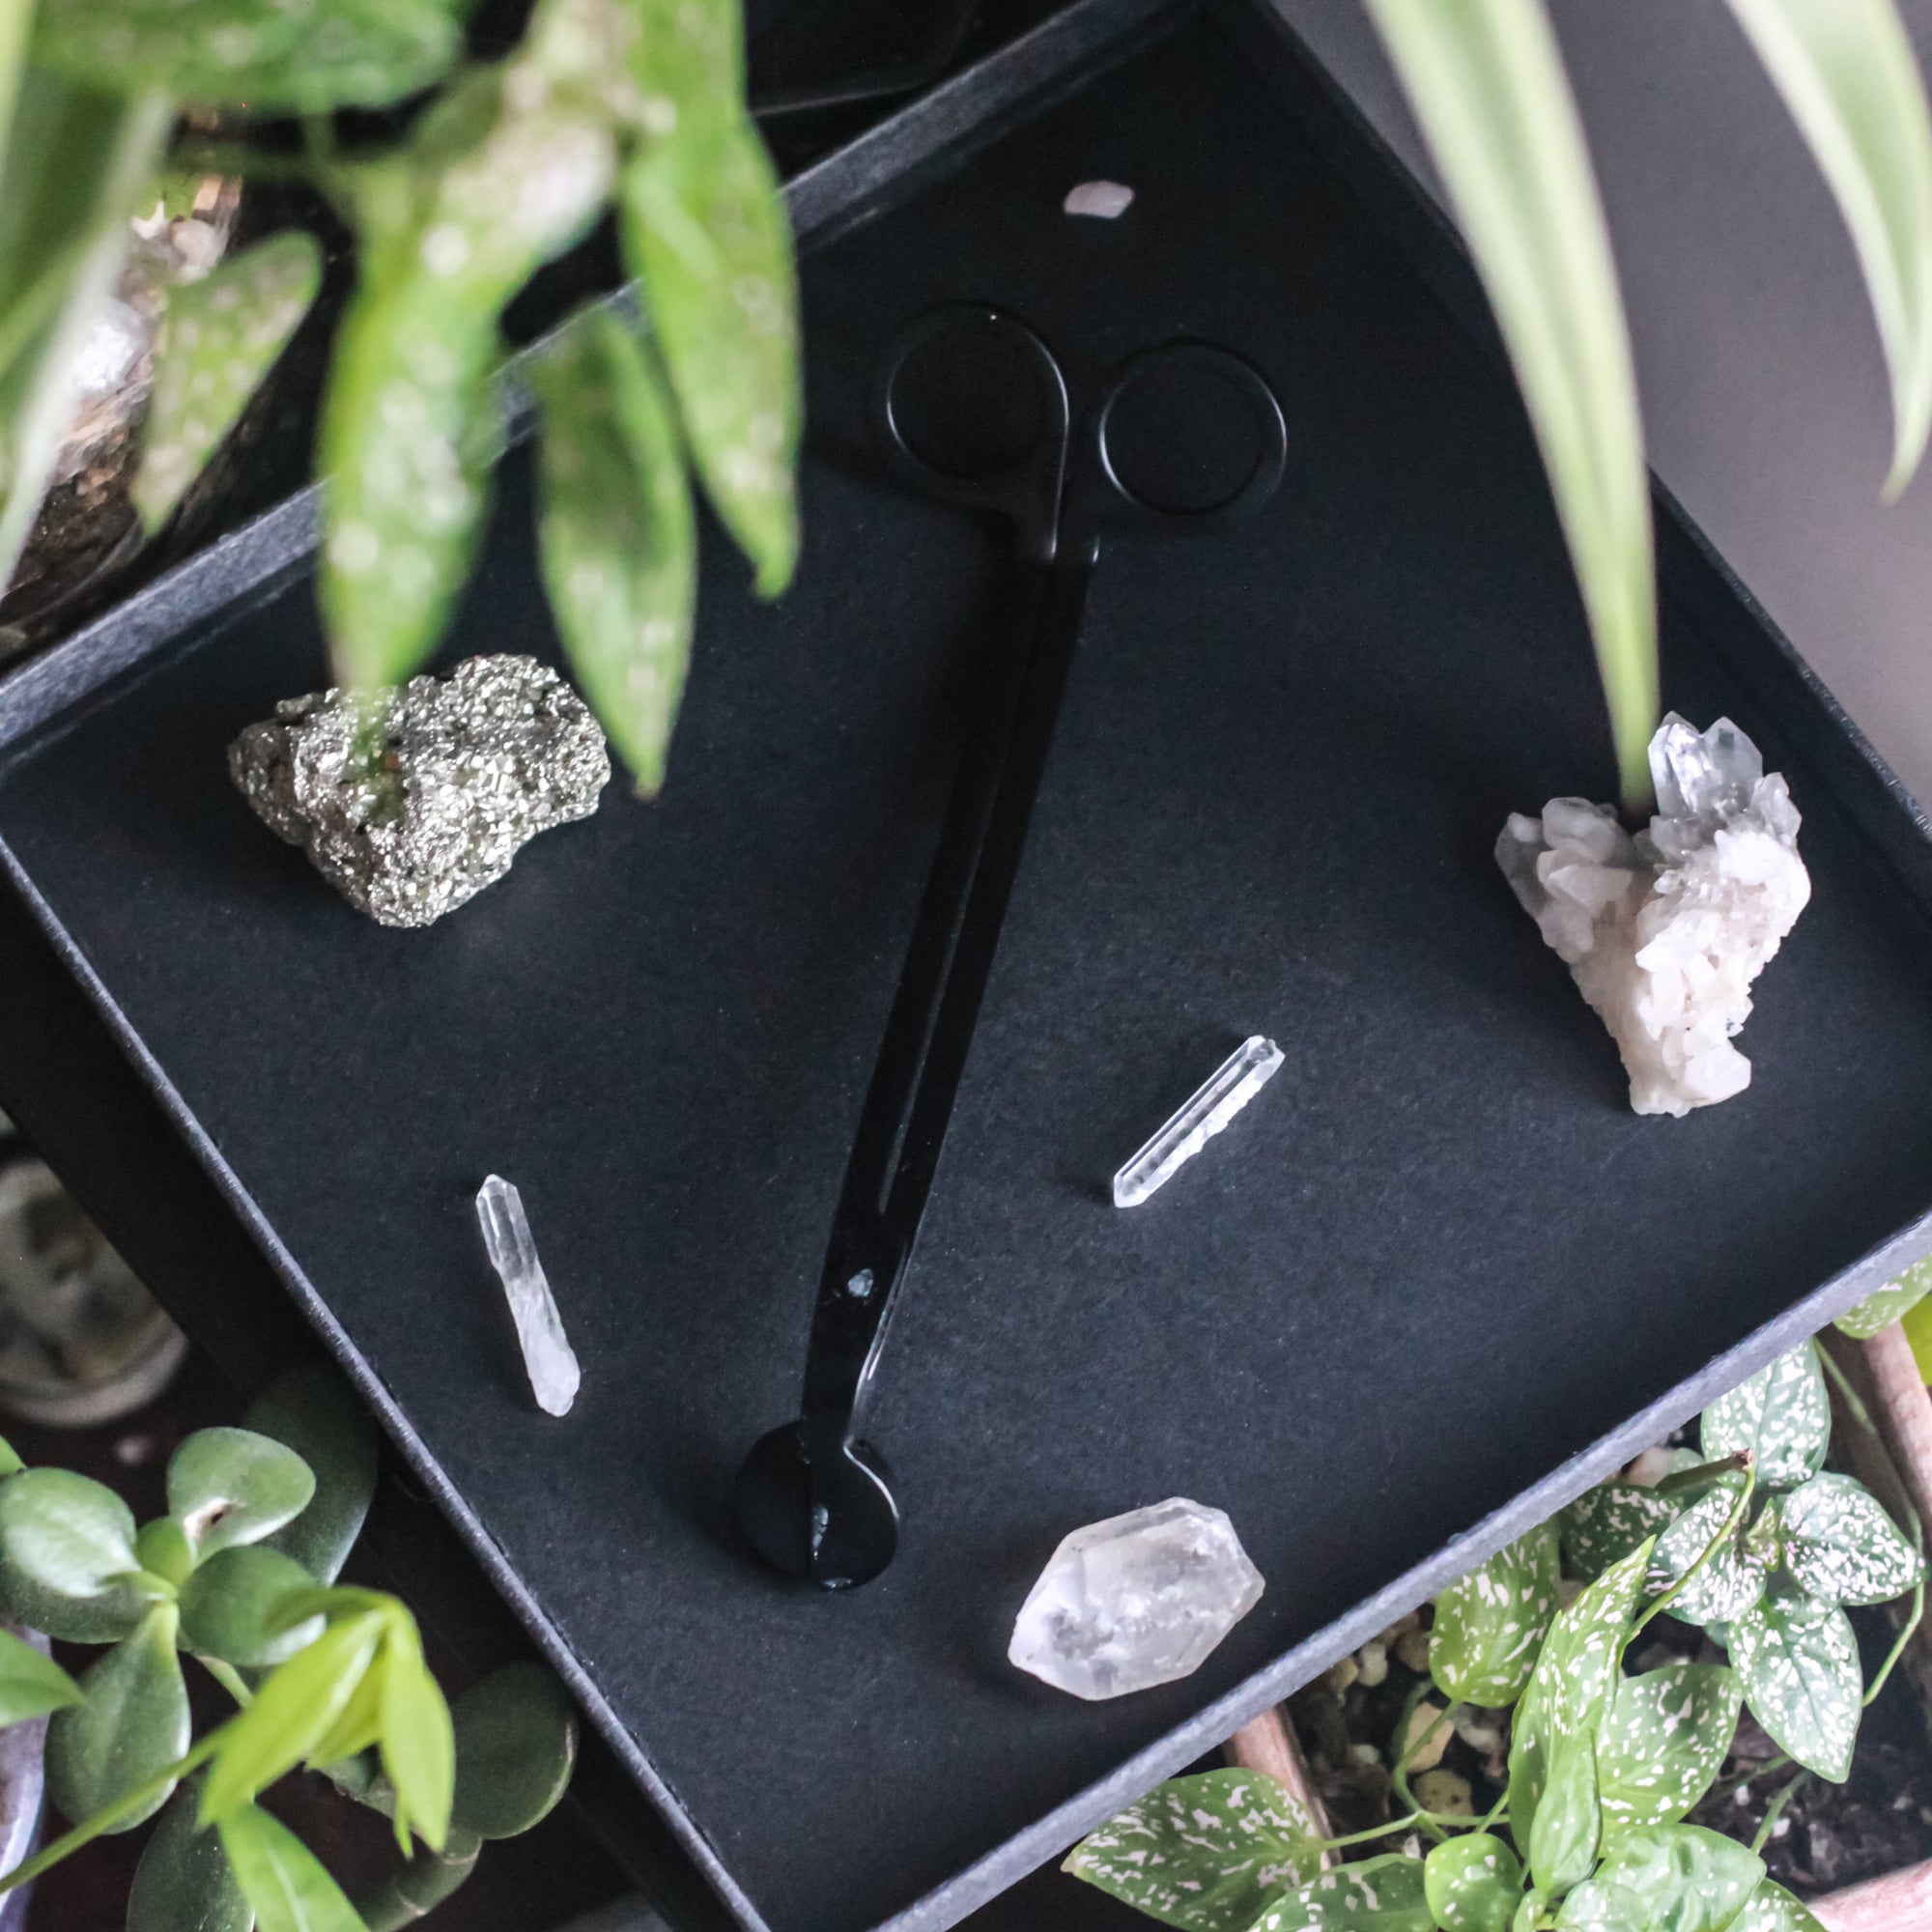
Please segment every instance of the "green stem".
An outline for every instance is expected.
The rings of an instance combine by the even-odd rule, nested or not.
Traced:
[[[231,1696],[240,1708],[245,1709],[252,1703],[254,1694],[236,1669],[224,1661],[198,1653],[192,1653],[207,1671]]]
[[[1408,1764],[1451,1720],[1452,1704],[1419,1736],[1410,1738],[1413,1716],[1434,1684],[1425,1677],[1411,1690],[1403,1708],[1396,1734],[1399,1753],[1392,1762],[1391,1782],[1402,1803],[1408,1806],[1429,1835],[1440,1842],[1444,1834],[1435,1815],[1420,1805],[1408,1784],[1406,1771]]]
[[[1868,1410],[1842,1369],[1820,1340],[1814,1337],[1812,1346],[1817,1358],[1836,1388],[1854,1421],[1875,1438],[1878,1433]]]
[[[190,1774],[213,1756],[228,1726],[224,1725],[203,1738],[183,1757],[71,1831],[0,1880],[0,1894],[26,1884],[97,1837],[112,1830],[120,1820],[142,1810],[181,1778]]]
[[[1753,1854],[1760,1854],[1771,1835],[1777,1819],[1790,1800],[1810,1779],[1809,1770],[1802,1770],[1778,1792],[1770,1804],[1749,1848]]]
[[[1709,1565],[1716,1553],[1735,1536],[1743,1523],[1752,1496],[1756,1480],[1754,1463],[1747,1463],[1744,1468],[1745,1484],[1733,1508],[1719,1530],[1681,1577],[1651,1604],[1635,1621],[1626,1645],[1634,1641],[1651,1620],[1681,1595],[1701,1571]]]
[[[1915,1509],[1912,1514],[1913,1541],[1921,1557],[1921,1576],[1914,1588],[1912,1608],[1891,1648],[1865,1693],[1863,1703],[1868,1707],[1880,1693],[1923,1618],[1925,1600],[1925,1583],[1922,1572],[1923,1556],[1922,1531]]]

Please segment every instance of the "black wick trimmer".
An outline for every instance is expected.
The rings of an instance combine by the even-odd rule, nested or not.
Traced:
[[[736,1478],[737,1514],[757,1553],[779,1570],[830,1590],[866,1583],[891,1563],[900,1518],[885,1459],[858,1434],[893,1308],[909,1268],[1016,875],[1102,538],[1136,528],[1207,533],[1255,511],[1275,492],[1285,469],[1286,430],[1279,403],[1262,375],[1230,351],[1187,341],[1135,354],[1105,383],[1075,441],[1065,382],[1054,355],[1025,325],[994,308],[960,305],[927,313],[895,341],[877,390],[877,415],[895,470],[927,493],[1008,519],[1013,529],[1011,611],[983,662],[962,757],[845,1175],[812,1316],[801,1416],[759,1438]],[[975,420],[943,449],[930,447],[945,416],[950,363],[1001,369],[1000,409],[971,414],[1024,420],[1003,447],[997,422]]]

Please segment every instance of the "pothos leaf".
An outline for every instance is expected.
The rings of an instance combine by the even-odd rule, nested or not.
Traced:
[[[293,231],[274,237],[218,267],[203,280],[175,286],[158,336],[142,461],[130,494],[145,526],[151,533],[162,524],[234,424],[313,301],[321,278],[321,245],[307,233]]]
[[[1762,1860],[1730,1838],[1699,1827],[1674,1824],[1639,1827],[1620,1833],[1607,1849],[1594,1882],[1624,1888],[1644,1902],[1647,1932],[1722,1932],[1737,1917],[1765,1872]]]
[[[1728,1628],[1728,1648],[1753,1716],[1779,1747],[1827,1779],[1841,1781],[1848,1776],[1861,1708],[1862,1683],[1855,1634],[1842,1607],[1807,1597],[1778,1581],[1768,1594]]]
[[[640,276],[694,458],[718,515],[754,566],[759,594],[774,596],[790,581],[798,550],[794,469],[802,416],[796,283],[787,217],[772,165],[750,120],[737,114],[639,149],[621,184],[621,233],[628,263]]]
[[[1874,1496],[1849,1476],[1827,1473],[1814,1477],[1784,1497],[1781,1518],[1783,1557],[1794,1577],[1812,1597],[1843,1604],[1875,1605],[1910,1590],[1922,1577],[1925,1565]]]
[[[1759,1548],[1747,1548],[1733,1520],[1748,1479],[1735,1470],[1719,1478],[1658,1537],[1647,1581],[1653,1590],[1663,1591],[1690,1575],[1690,1581],[1668,1604],[1669,1612],[1685,1622],[1701,1625],[1729,1622],[1763,1595],[1768,1571]]]
[[[1679,1662],[1619,1682],[1597,1739],[1599,1792],[1605,1838],[1634,1827],[1676,1822],[1688,1814],[1718,1776],[1735,1734],[1744,1690],[1735,1669]]]
[[[1834,1326],[1854,1339],[1869,1339],[1915,1308],[1932,1288],[1932,1257],[1903,1270],[1896,1281],[1881,1288],[1834,1321]]]
[[[1168,1781],[1075,1846],[1062,1868],[1155,1918],[1189,1932],[1245,1932],[1268,1901],[1288,1887],[1304,1886],[1321,1870],[1314,1825],[1304,1806],[1272,1778],[1251,1771],[1228,1769]]]
[[[696,515],[669,398],[650,350],[613,316],[595,310],[574,322],[535,362],[530,373],[542,409],[540,540],[546,585],[570,662],[600,719],[646,794],[662,786],[669,736],[685,683],[696,589]]]
[[[1425,1898],[1435,1924],[1445,1932],[1507,1932],[1523,1889],[1523,1872],[1515,1852],[1501,1839],[1489,1833],[1475,1833],[1443,1841],[1431,1850],[1424,1863]]]
[[[1641,1542],[1664,1529],[1685,1507],[1682,1499],[1652,1489],[1618,1481],[1592,1488],[1565,1508],[1557,1520],[1563,1554],[1573,1574],[1587,1582],[1629,1554]]]
[[[1331,1870],[1278,1900],[1254,1921],[1253,1932],[1303,1932],[1303,1928],[1321,1928],[1321,1932],[1428,1932],[1433,1923],[1427,1900],[1424,1861],[1390,1854]]]
[[[1829,1443],[1831,1418],[1828,1393],[1812,1344],[1807,1341],[1712,1404],[1700,1419],[1700,1442],[1705,1457],[1713,1461],[1747,1450],[1753,1457],[1758,1487],[1773,1491],[1793,1488],[1819,1471]]]
[[[1430,1649],[1430,1670],[1436,1685],[1452,1699],[1493,1708],[1513,1704],[1526,1684],[1558,1599],[1558,1548],[1555,1524],[1546,1523],[1509,1545],[1451,1585],[1437,1598]]]

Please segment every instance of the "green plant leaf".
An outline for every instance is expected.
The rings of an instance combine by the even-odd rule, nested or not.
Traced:
[[[1595,1580],[1606,1569],[1630,1554],[1641,1542],[1664,1529],[1686,1506],[1681,1498],[1645,1487],[1613,1481],[1589,1490],[1563,1510],[1557,1518],[1562,1552],[1572,1574],[1586,1582]]]
[[[307,1506],[315,1488],[313,1475],[298,1454],[280,1443],[243,1428],[213,1428],[196,1431],[184,1439],[169,1461],[166,1479],[169,1506],[200,1561],[224,1548],[255,1543],[295,1519]]]
[[[1702,1454],[1713,1461],[1743,1452],[1752,1454],[1758,1488],[1775,1491],[1794,1488],[1819,1471],[1830,1440],[1830,1400],[1812,1344],[1807,1341],[1712,1404],[1699,1420]]]
[[[1264,1907],[1286,1887],[1299,1887],[1313,1880],[1321,1868],[1314,1825],[1305,1808],[1272,1777],[1245,1769],[1226,1769],[1168,1781],[1083,1840],[1065,1859],[1063,1869],[1168,1925],[1193,1932],[1246,1932]],[[469,1779],[463,1703],[458,1702],[458,1816],[467,1816],[464,1795]]]
[[[1586,607],[1609,709],[1625,803],[1638,807],[1652,797],[1647,750],[1659,715],[1656,625],[1648,483],[1630,349],[1605,226],[1581,127],[1542,0],[1368,0],[1368,6],[1431,151],[1487,289],[1538,438]]]
[[[321,1585],[333,1583],[360,1533],[375,1491],[380,1463],[380,1436],[373,1420],[341,1375],[327,1363],[312,1361],[279,1378],[247,1409],[245,1426],[293,1449],[312,1469],[317,1487],[309,1504],[298,1517],[265,1540],[265,1545],[294,1559]]]
[[[558,1677],[544,1664],[523,1660],[499,1667],[465,1691],[451,1709],[456,1767],[451,1828],[487,1839],[509,1838],[529,1831],[552,1811],[569,1784],[577,1751],[578,1728],[575,1709]],[[1283,1793],[1284,1804],[1298,1813],[1300,1808]],[[1313,1835],[1304,1819],[1297,1835]],[[1115,1831],[1119,1819],[1103,1830]],[[1311,1862],[1301,1876],[1312,1875]]]
[[[22,1471],[26,1466],[16,1451],[4,1438],[0,1438],[0,1481]]]
[[[381,1611],[365,1611],[329,1626],[323,1634],[272,1671],[248,1707],[231,1721],[204,1782],[200,1810],[203,1822],[219,1822],[311,1754],[329,1732],[374,1661],[384,1629]]]
[[[1591,1879],[1577,1886],[1562,1901],[1556,1916],[1557,1932],[1648,1932],[1649,1919],[1645,1899],[1626,1886]]]
[[[287,1660],[321,1634],[325,1622],[319,1614],[284,1629],[275,1613],[294,1591],[308,1588],[312,1581],[298,1563],[278,1551],[259,1546],[232,1548],[218,1551],[198,1567],[182,1590],[180,1604],[184,1640],[191,1650],[243,1668],[269,1667]]]
[[[201,281],[174,286],[155,350],[155,378],[145,428],[142,460],[131,489],[133,502],[151,535],[161,526],[228,434],[315,298],[322,273],[321,245],[309,234],[290,230],[220,265]]]
[[[794,471],[802,414],[797,294],[788,223],[775,172],[753,127],[741,113],[707,118],[684,113],[675,138],[642,146],[622,175],[619,230],[629,266],[640,277],[691,450],[712,505],[754,568],[759,594],[776,596],[790,580],[799,549]]]
[[[86,1599],[100,1596],[115,1580],[138,1570],[134,1519],[125,1503],[108,1488],[71,1471],[44,1467],[24,1472],[0,1485],[0,1550],[28,1582],[66,1598]]]
[[[1552,1750],[1560,1743],[1592,1737],[1608,1707],[1653,1547],[1648,1540],[1612,1566],[1553,1619],[1530,1681],[1512,1721],[1508,1788],[1510,1824],[1519,1843],[1529,1842],[1550,1770]]]
[[[70,1675],[43,1652],[11,1632],[0,1630],[0,1727],[43,1716],[80,1701],[84,1693]]]
[[[1687,1815],[1715,1780],[1734,1738],[1744,1691],[1736,1670],[1680,1661],[1619,1682],[1597,1737],[1598,1791],[1606,1841],[1622,1829],[1675,1822]]]
[[[250,1932],[256,1918],[234,1874],[215,1830],[196,1825],[196,1792],[191,1784],[180,1787],[164,1808],[138,1862],[129,1894],[126,1932]]]
[[[82,1821],[137,1789],[186,1753],[190,1740],[190,1713],[176,1644],[178,1618],[172,1604],[152,1608],[136,1630],[88,1669],[80,1679],[81,1701],[56,1713],[49,1722],[45,1750],[47,1788],[54,1802],[71,1820]],[[117,1821],[109,1830],[123,1833],[145,1821],[165,1803],[173,1783],[160,1787],[152,1803]]]
[[[1592,1873],[1602,1833],[1602,1817],[1598,1796],[1594,1738],[1588,1734],[1554,1739],[1549,1749],[1548,1777],[1538,1803],[1529,1835],[1529,1861],[1536,1887],[1548,1898],[1557,1898]]]
[[[1909,1591],[1923,1577],[1923,1562],[1874,1496],[1851,1477],[1826,1473],[1814,1477],[1784,1497],[1781,1514],[1783,1558],[1796,1580],[1811,1597],[1849,1605],[1877,1605]]]
[[[148,1610],[149,1600],[127,1583],[117,1584],[89,1598],[67,1597],[28,1578],[14,1566],[0,1557],[0,1611],[16,1622],[61,1641],[95,1644],[114,1642],[133,1630]]]
[[[1501,1549],[1438,1596],[1430,1646],[1430,1667],[1435,1683],[1452,1699],[1487,1707],[1503,1707],[1514,1703],[1527,1683],[1548,1626],[1558,1605],[1559,1554],[1556,1524],[1548,1522]]]
[[[1769,1572],[1760,1547],[1748,1548],[1732,1520],[1748,1478],[1731,1470],[1713,1483],[1658,1537],[1647,1580],[1651,1590],[1661,1592],[1677,1583],[1704,1559],[1684,1589],[1669,1601],[1668,1611],[1689,1624],[1729,1623],[1762,1596]]]
[[[1732,1839],[1703,1828],[1675,1824],[1639,1827],[1621,1833],[1610,1845],[1596,1875],[1596,1883],[1623,1887],[1644,1901],[1648,1932],[1722,1932],[1738,1915],[1765,1872],[1762,1860]]]
[[[77,83],[123,95],[156,87],[199,105],[316,113],[339,106],[386,104],[426,87],[445,73],[460,49],[460,9],[444,0],[330,0],[327,6],[291,7],[269,0],[40,0],[33,57]]]
[[[257,1917],[259,1932],[366,1932],[363,1922],[328,1873],[295,1834],[260,1807],[246,1804],[220,1820],[220,1839],[239,1885]]]
[[[1733,1922],[1734,1932],[1825,1932],[1822,1924],[1795,1895],[1767,1877],[1751,1893],[1738,1918]]]
[[[1859,256],[1890,373],[1894,418],[1894,452],[1887,495],[1901,492],[1921,459],[1932,419],[1932,120],[1907,31],[1890,0],[1729,0],[1731,10],[1768,71],[1833,191]]]
[[[1378,1857],[1329,1871],[1276,1901],[1254,1921],[1252,1932],[1302,1932],[1302,1928],[1323,1928],[1323,1932],[1429,1932],[1434,1923],[1427,1901],[1424,1861],[1397,1854]]]
[[[1432,1848],[1424,1864],[1425,1897],[1435,1925],[1445,1932],[1507,1932],[1523,1889],[1523,1872],[1515,1852],[1501,1839],[1489,1833],[1475,1833],[1445,1840]]]
[[[1932,1258],[1902,1271],[1897,1281],[1881,1288],[1834,1321],[1833,1326],[1856,1339],[1868,1340],[1895,1321],[1901,1320],[1918,1305],[1932,1286]]]
[[[1777,1745],[1792,1757],[1828,1779],[1842,1782],[1849,1773],[1861,1707],[1862,1683],[1856,1638],[1843,1609],[1834,1604],[1819,1602],[1786,1586],[1781,1577],[1765,1598],[1728,1628],[1727,1645],[1752,1715]]]
[[[176,1519],[165,1516],[154,1520],[142,1526],[134,1542],[139,1570],[178,1587],[193,1569],[194,1556],[182,1526]]]
[[[570,324],[534,361],[529,374],[542,409],[540,540],[548,594],[572,668],[643,793],[655,793],[663,783],[667,750],[686,677],[696,591],[696,514],[671,405],[653,355],[621,322],[606,311],[592,310]]]
[[[453,1728],[450,1713],[440,1690],[424,1662],[412,1626],[405,1640],[399,1629],[392,1632],[385,1645],[381,1704],[381,1758],[384,1772],[412,1826],[433,1849],[441,1850],[448,1833],[455,1776]]]

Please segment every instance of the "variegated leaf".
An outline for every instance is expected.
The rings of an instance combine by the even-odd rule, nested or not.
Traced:
[[[1747,1482],[1742,1473],[1731,1471],[1718,1479],[1658,1538],[1647,1579],[1653,1591],[1662,1592],[1690,1575],[1689,1584],[1666,1605],[1670,1613],[1690,1624],[1727,1623],[1762,1596],[1769,1572],[1759,1550],[1746,1548],[1744,1537],[1730,1522]]]
[[[1268,1902],[1288,1888],[1305,1885],[1321,1870],[1314,1825],[1304,1806],[1272,1778],[1253,1771],[1229,1769],[1168,1781],[1082,1841],[1065,1859],[1063,1869],[1169,1925],[1194,1932],[1245,1932]]]
[[[1610,1482],[1587,1491],[1559,1514],[1558,1522],[1563,1554],[1572,1573],[1586,1582],[1594,1580],[1609,1566],[1627,1556],[1638,1544],[1666,1527],[1685,1507],[1681,1499],[1657,1490],[1621,1482]]]
[[[1819,1470],[1830,1438],[1830,1403],[1824,1379],[1812,1344],[1807,1341],[1708,1406],[1701,1419],[1701,1448],[1706,1458],[1715,1461],[1746,1450],[1753,1456],[1758,1487],[1771,1490],[1792,1489]]]
[[[1628,1886],[1593,1879],[1577,1886],[1562,1901],[1556,1917],[1557,1932],[1648,1932],[1649,1918],[1647,1900]]]
[[[1644,1901],[1646,1932],[1721,1932],[1736,1918],[1765,1872],[1762,1860],[1733,1839],[1704,1828],[1676,1824],[1640,1827],[1621,1833],[1608,1848],[1594,1879],[1597,1884],[1624,1888]]]
[[[1554,1739],[1549,1751],[1548,1774],[1528,1836],[1529,1862],[1536,1887],[1548,1896],[1557,1898],[1587,1877],[1595,1864],[1602,1834],[1602,1815],[1598,1798],[1595,1752],[1590,1735]]]
[[[1825,1932],[1822,1924],[1804,1903],[1784,1888],[1766,1877],[1752,1892],[1732,1927],[1732,1932]]]
[[[1791,1492],[1782,1502],[1783,1557],[1794,1577],[1810,1596],[1840,1604],[1877,1605],[1910,1590],[1923,1576],[1923,1563],[1873,1495],[1848,1475],[1820,1474]]]
[[[1861,1709],[1862,1682],[1856,1637],[1842,1607],[1802,1595],[1779,1578],[1764,1599],[1728,1627],[1728,1648],[1752,1714],[1779,1747],[1827,1779],[1841,1781],[1848,1776]]]
[[[1252,1932],[1304,1932],[1304,1928],[1321,1928],[1321,1932],[1429,1932],[1434,1923],[1426,1898],[1424,1861],[1391,1854],[1329,1871],[1278,1901],[1255,1920]]]
[[[1932,1258],[1927,1258],[1901,1272],[1896,1281],[1884,1286],[1834,1321],[1834,1327],[1857,1340],[1869,1339],[1915,1308],[1932,1287]]]
[[[1445,1840],[1433,1848],[1424,1862],[1425,1897],[1436,1926],[1447,1932],[1507,1932],[1523,1889],[1523,1873],[1517,1856],[1505,1841],[1489,1833],[1475,1833]]]
[[[1452,1699],[1493,1708],[1513,1704],[1527,1682],[1545,1633],[1558,1604],[1558,1544],[1555,1524],[1546,1523],[1503,1548],[1449,1587],[1437,1600],[1430,1651],[1431,1671],[1436,1685]]]
[[[1736,1670],[1681,1661],[1620,1682],[1599,1731],[1597,1747],[1599,1795],[1605,1839],[1618,1831],[1681,1820],[1706,1792],[1719,1771],[1735,1734],[1743,1692]]]

